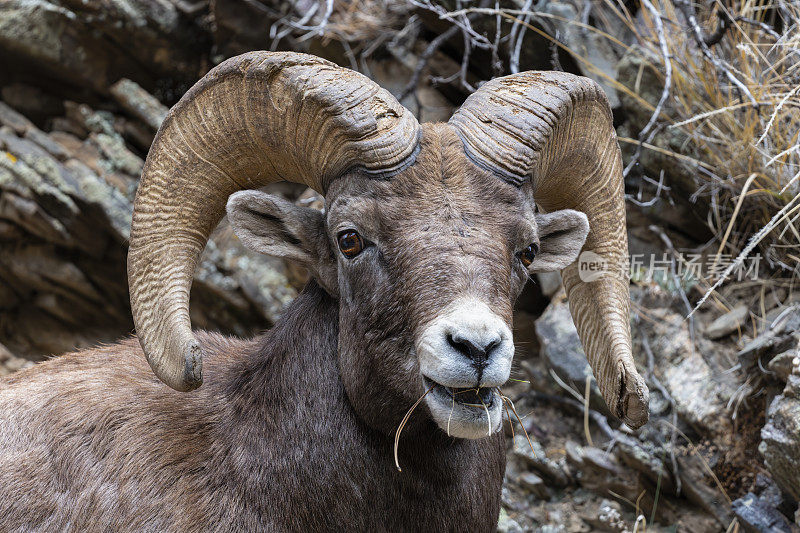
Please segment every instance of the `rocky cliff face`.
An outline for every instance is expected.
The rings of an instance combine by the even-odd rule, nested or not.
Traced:
[[[85,104],[64,101],[65,116],[54,117],[47,134],[5,103],[0,102],[0,321],[0,337],[13,352],[34,358],[100,342],[108,342],[132,332],[126,281],[126,248],[132,211],[132,202],[144,160],[136,152],[136,144],[148,145],[167,109],[132,81],[124,79],[110,89],[125,115],[95,110]],[[247,335],[269,326],[296,293],[287,266],[279,260],[248,255],[223,222],[203,254],[192,294],[193,321],[197,327],[219,330],[238,335]]]

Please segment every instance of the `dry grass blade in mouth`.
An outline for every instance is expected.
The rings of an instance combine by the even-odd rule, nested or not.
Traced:
[[[452,404],[451,411],[448,418],[447,429],[447,435],[450,436],[450,424],[454,410],[455,404],[455,397],[453,394],[452,399]]]
[[[487,437],[492,435],[491,434],[491,421],[490,414],[488,408],[485,403],[484,403],[482,398],[479,397],[481,401],[481,403],[485,410],[487,415]]]
[[[533,447],[528,433],[517,412],[513,403],[511,399],[504,395],[503,395],[501,390],[500,395],[503,401],[507,403],[511,408],[521,427],[528,442],[530,449],[536,458],[536,453]]]
[[[506,414],[512,434],[512,440],[515,436],[515,432],[513,424],[508,407],[505,401],[503,401],[503,406],[505,410]],[[500,394],[501,398],[503,398],[502,393],[501,394],[499,387],[498,389],[498,394]]]
[[[461,400],[461,404],[474,407],[485,406],[482,399],[480,396],[480,388],[468,388],[470,389],[457,390],[451,389],[451,393],[455,398],[455,395],[459,395],[473,393],[477,399],[481,402],[480,404],[468,401]]]
[[[413,412],[419,404],[435,386],[435,384],[430,386],[425,393],[415,402],[405,415],[397,429],[394,442],[394,458],[397,470],[402,472],[399,462],[398,455],[399,441],[401,433],[408,420]]]

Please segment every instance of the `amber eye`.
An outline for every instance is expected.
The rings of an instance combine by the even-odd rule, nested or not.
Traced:
[[[353,230],[346,230],[339,233],[338,238],[338,243],[340,250],[345,257],[349,258],[353,258],[363,251],[363,240],[357,232]]]
[[[521,261],[526,268],[530,266],[534,260],[535,257],[538,252],[538,244],[533,243],[519,253],[518,255]]]

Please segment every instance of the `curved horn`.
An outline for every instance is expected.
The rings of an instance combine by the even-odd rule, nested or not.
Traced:
[[[526,72],[489,81],[470,97],[449,121],[459,133],[467,153],[475,162],[515,185],[529,187],[538,205],[548,212],[568,208],[584,212],[588,216],[590,231],[584,249],[598,254],[615,267],[595,281],[581,281],[576,263],[565,269],[563,277],[574,321],[603,396],[612,412],[632,427],[639,427],[648,420],[648,388],[634,366],[631,349],[628,279],[623,267],[627,258],[627,242],[621,157],[607,100],[599,86],[590,79],[561,72]]]
[[[240,190],[258,188],[281,179],[305,184],[323,193],[330,181],[356,165],[376,174],[391,174],[413,162],[419,131],[417,121],[392,95],[362,75],[313,56],[296,53],[253,52],[233,58],[217,66],[189,90],[167,116],[157,134],[149,152],[135,200],[128,259],[128,275],[134,323],[145,354],[155,374],[170,387],[185,392],[202,384],[202,351],[191,330],[189,314],[189,294],[195,266],[212,230],[223,216],[228,195]]]

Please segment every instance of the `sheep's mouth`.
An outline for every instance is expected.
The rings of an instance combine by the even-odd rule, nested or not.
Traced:
[[[430,389],[430,393],[443,399],[450,403],[454,403],[463,406],[483,409],[492,407],[497,395],[494,387],[449,387],[441,384],[427,377],[423,376],[426,389]]]
[[[489,436],[498,430],[502,421],[502,402],[498,389],[494,387],[456,387],[448,386],[423,376],[423,381],[426,392],[424,399],[433,419],[442,431],[452,437],[475,439]]]

